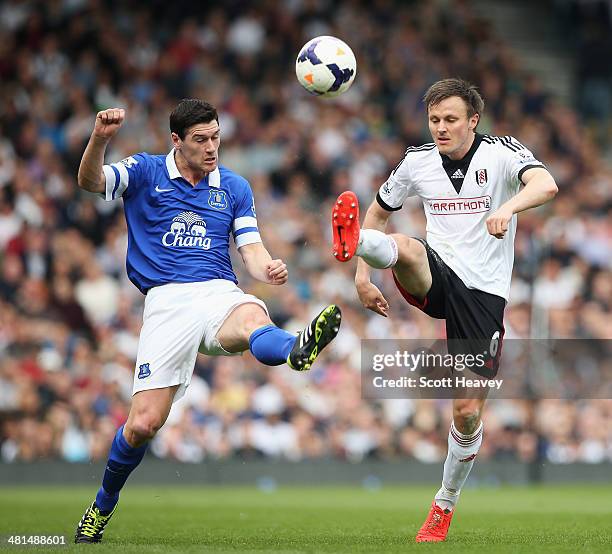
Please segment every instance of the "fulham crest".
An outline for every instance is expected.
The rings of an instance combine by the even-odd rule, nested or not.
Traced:
[[[484,187],[487,183],[487,170],[485,169],[480,169],[476,171],[476,181],[479,186]]]

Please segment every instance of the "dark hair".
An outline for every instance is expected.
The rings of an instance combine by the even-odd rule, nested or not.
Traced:
[[[197,99],[182,99],[171,113],[169,118],[170,124],[170,130],[175,133],[182,139],[184,139],[186,130],[193,125],[201,123],[208,123],[214,120],[219,121],[216,108],[207,102]]]
[[[457,78],[450,78],[438,81],[429,87],[423,98],[423,101],[427,109],[450,97],[456,96],[461,98],[466,104],[468,117],[472,117],[476,113],[481,115],[484,110],[484,101],[481,96],[476,87],[467,81]]]

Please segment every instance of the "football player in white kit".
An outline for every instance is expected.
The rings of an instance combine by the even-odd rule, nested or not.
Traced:
[[[341,193],[332,210],[333,254],[342,263],[358,255],[355,283],[360,300],[365,307],[386,318],[390,307],[382,293],[370,280],[370,267],[392,270],[396,285],[406,300],[432,317],[446,320],[446,335],[459,348],[474,353],[488,352],[487,364],[477,371],[483,377],[493,377],[497,372],[504,330],[503,313],[509,294],[514,252],[517,213],[540,205],[552,199],[558,190],[555,181],[541,162],[513,137],[501,137],[477,134],[476,129],[485,104],[476,88],[462,79],[447,79],[434,83],[424,96],[433,143],[408,148],[404,157],[381,187],[360,228],[357,198],[353,192]],[[428,517],[416,536],[416,542],[436,542],[445,540],[458,498],[482,442],[483,426],[481,419],[486,393],[453,398],[453,413],[441,488],[436,494]],[[426,241],[401,235],[384,233],[390,214],[401,209],[405,198],[416,195],[422,199],[427,220]]]
[[[129,278],[146,296],[134,378],[133,398],[127,422],[118,429],[112,444],[101,487],[76,528],[75,542],[100,543],[105,528],[117,505],[119,494],[129,475],[142,460],[149,442],[165,422],[173,402],[182,396],[191,379],[198,351],[211,355],[234,355],[249,349],[260,362],[271,366],[286,363],[295,370],[308,370],[321,351],[337,334],[341,319],[339,307],[329,305],[297,336],[274,326],[263,301],[238,289],[229,254],[230,234],[252,278],[273,285],[282,285],[289,279],[286,266],[281,259],[272,259],[261,240],[251,188],[246,180],[218,163],[220,132],[216,108],[196,98],[181,101],[169,116],[173,149],[166,155],[135,154],[117,163],[103,165],[106,146],[124,122],[124,109],[108,109],[97,114],[94,129],[81,161],[78,178],[80,188],[103,195],[108,201],[123,197],[128,233],[126,265]]]

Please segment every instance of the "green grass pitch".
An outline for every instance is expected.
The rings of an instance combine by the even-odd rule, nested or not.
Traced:
[[[447,540],[441,544],[414,544],[414,535],[426,515],[435,487],[386,486],[376,491],[347,487],[281,487],[272,492],[264,492],[252,487],[208,487],[132,486],[128,485],[122,495],[120,505],[105,534],[104,544],[93,547],[88,545],[48,548],[9,548],[15,552],[61,552],[91,549],[96,552],[258,552],[297,553],[306,552],[355,553],[426,552],[549,553],[612,552],[612,486],[584,485],[481,489],[465,489]],[[7,549],[6,536],[10,534],[65,535],[71,542],[75,526],[95,491],[95,487],[32,487],[0,488],[0,533],[3,541],[0,550]]]

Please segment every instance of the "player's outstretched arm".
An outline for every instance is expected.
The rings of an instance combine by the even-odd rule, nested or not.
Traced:
[[[355,279],[355,284],[358,295],[363,306],[387,318],[389,308],[389,304],[379,289],[370,281],[370,267],[360,258],[358,258]],[[362,229],[375,229],[384,232],[391,213],[383,209],[375,199],[368,209],[362,225]]]
[[[280,259],[272,259],[270,254],[261,242],[257,242],[240,247],[239,251],[249,274],[255,279],[273,285],[281,285],[287,282],[288,278],[288,271],[285,263]]]
[[[99,112],[96,116],[94,128],[81,160],[78,172],[78,186],[83,189],[91,192],[100,193],[105,193],[105,180],[103,172],[104,156],[106,148],[111,139],[117,132],[123,123],[125,116],[125,109],[113,108]]]
[[[539,206],[551,200],[558,193],[558,188],[551,174],[544,168],[539,167],[529,169],[525,171],[522,177],[522,181],[525,186],[519,193],[505,203],[485,221],[489,233],[499,239],[503,238],[508,228],[509,223],[513,215],[522,211]]]

